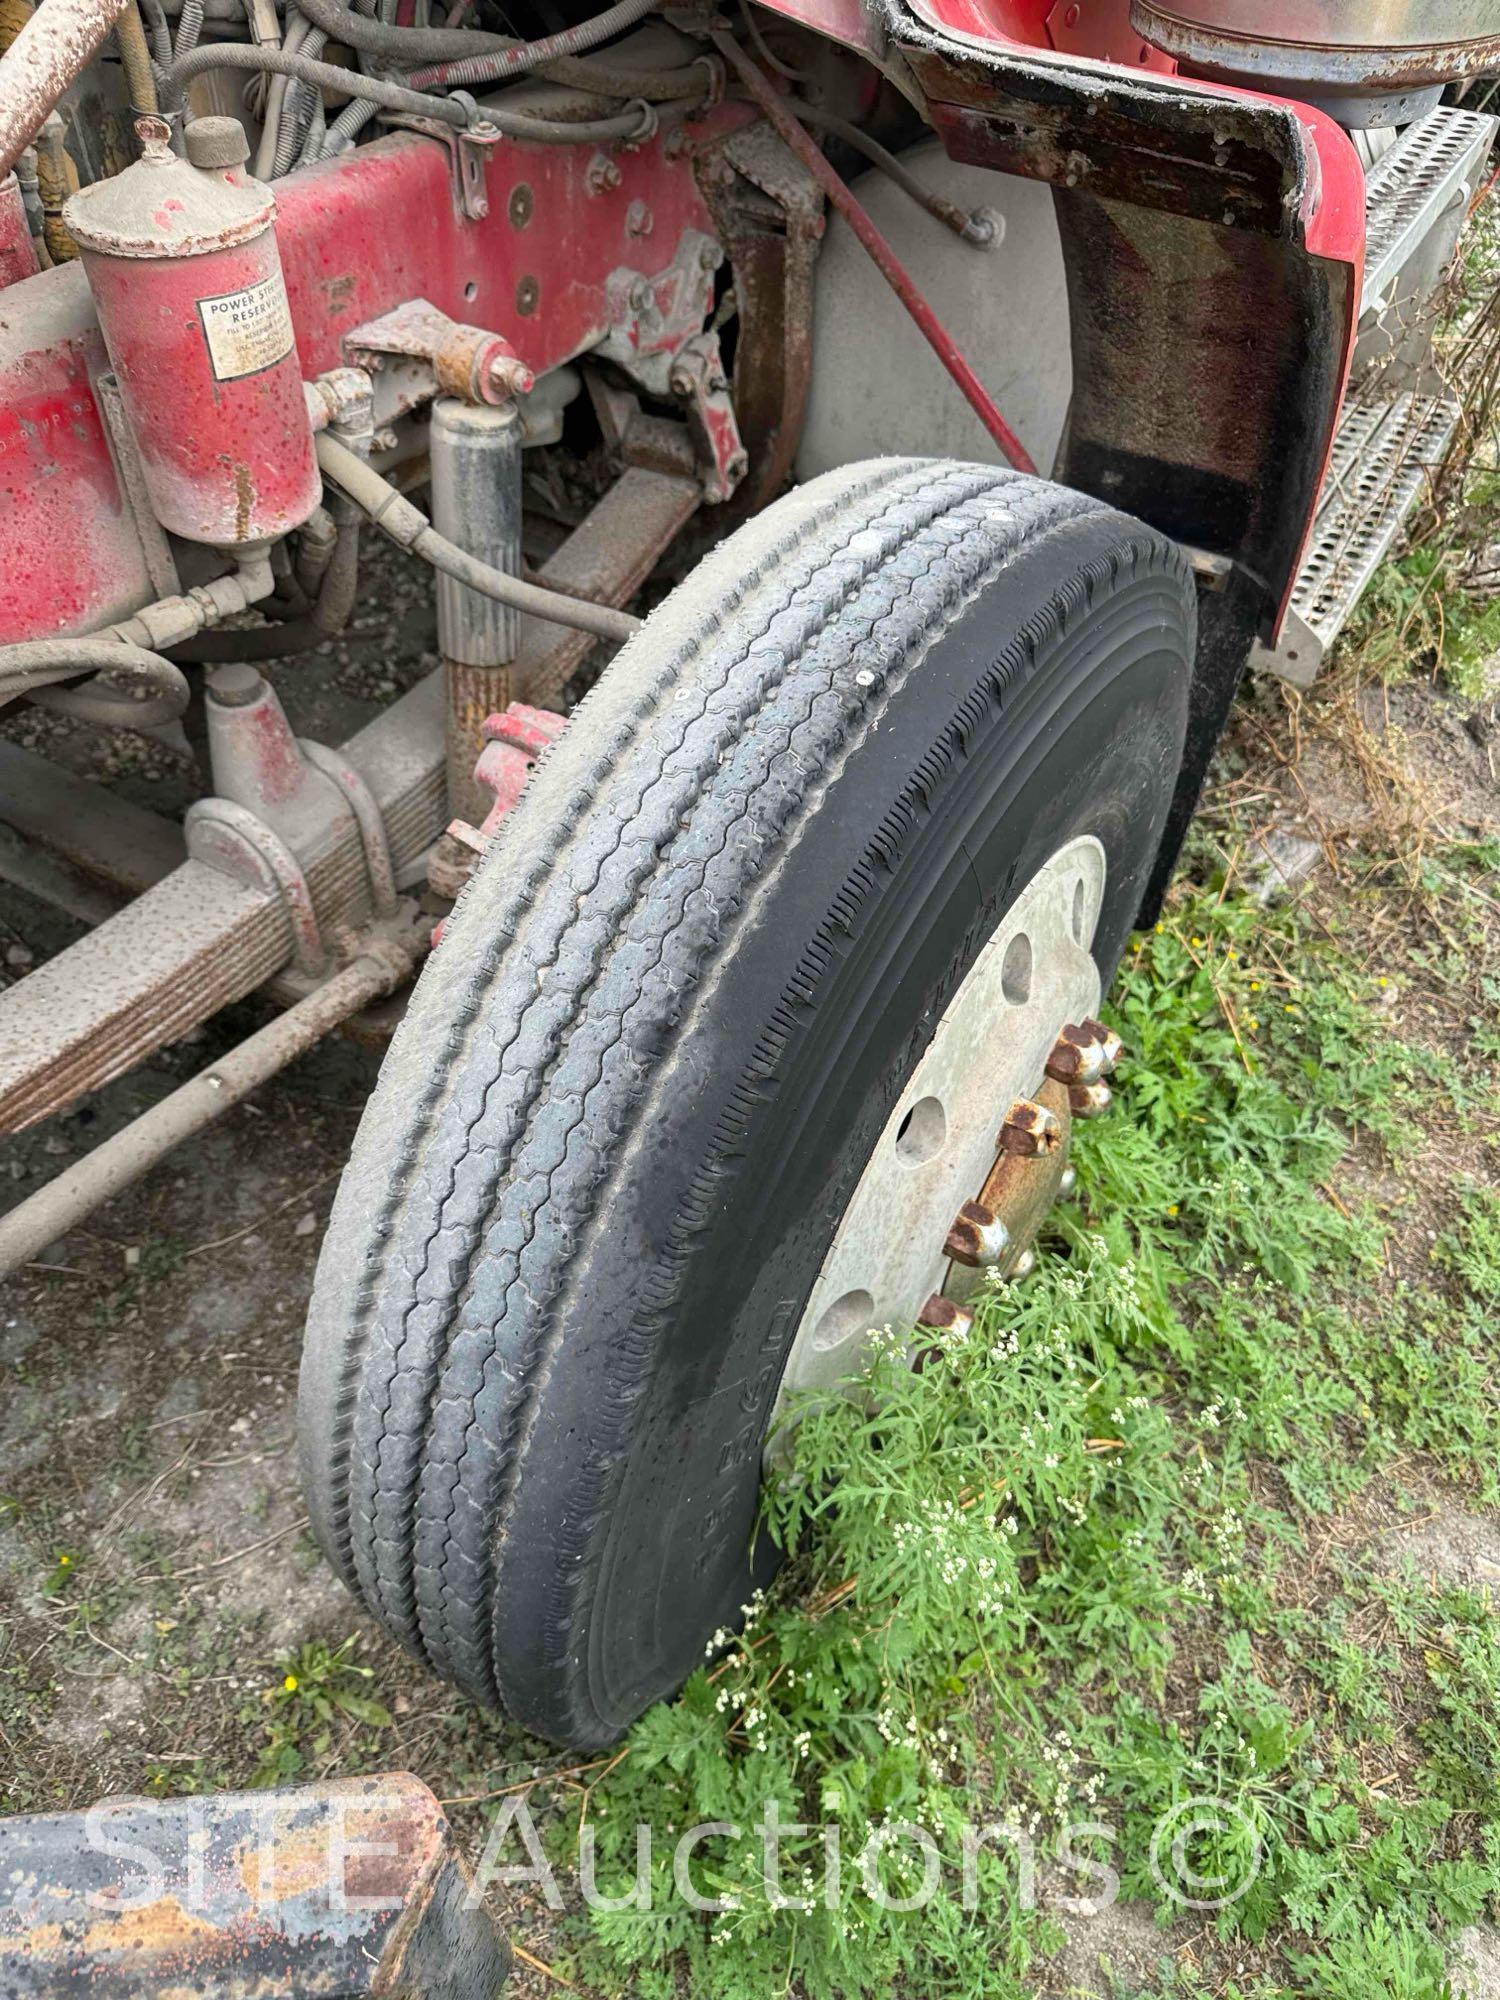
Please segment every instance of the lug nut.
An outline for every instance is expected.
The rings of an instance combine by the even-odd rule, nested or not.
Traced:
[[[931,1329],[966,1335],[973,1326],[973,1314],[941,1293],[930,1296],[918,1315],[918,1324]]]
[[[1124,1051],[1120,1036],[1096,1020],[1090,1019],[1081,1024],[1064,1027],[1046,1063],[1046,1075],[1061,1083],[1093,1084],[1112,1073]]]
[[[1069,1086],[1068,1094],[1070,1110],[1075,1118],[1082,1119],[1097,1117],[1108,1111],[1112,1102],[1112,1094],[1108,1085],[1102,1081],[1090,1083],[1074,1083]]]
[[[998,1137],[1000,1151],[1023,1157],[1036,1157],[1056,1150],[1062,1140],[1062,1127],[1057,1115],[1031,1100],[1021,1099],[1013,1103]]]
[[[949,1258],[974,1268],[986,1268],[999,1263],[1009,1245],[1010,1238],[1007,1226],[982,1204],[973,1201],[964,1203],[946,1238],[945,1249]]]

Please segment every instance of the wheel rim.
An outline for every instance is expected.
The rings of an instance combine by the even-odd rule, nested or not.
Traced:
[[[1065,1025],[1086,1020],[1100,1004],[1100,977],[1090,949],[1103,902],[1107,861],[1100,841],[1088,835],[1066,843],[1031,877],[943,1010],[931,1040],[901,1094],[842,1217],[793,1339],[772,1426],[791,1398],[857,1377],[872,1329],[912,1326],[932,1294],[972,1288],[952,1283],[954,1218],[992,1181],[1008,1109],[1037,1096]],[[1056,1156],[1048,1185],[1053,1193],[1065,1170],[1067,1096],[1063,1089],[1050,1140]],[[1026,1256],[1023,1241],[1008,1244],[1011,1265]],[[981,1261],[1004,1265],[996,1245],[988,1244]]]

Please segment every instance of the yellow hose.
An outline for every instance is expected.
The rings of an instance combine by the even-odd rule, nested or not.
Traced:
[[[0,54],[8,49],[22,28],[30,18],[34,10],[29,0],[0,0]]]
[[[115,33],[132,110],[136,115],[156,116],[159,106],[148,41],[137,0],[127,0],[115,23]]]
[[[38,189],[43,210],[45,246],[54,264],[75,259],[78,253],[74,241],[62,220],[61,210],[69,195],[79,190],[80,181],[77,170],[64,145],[65,129],[61,117],[54,113],[45,121],[34,142],[37,165]]]

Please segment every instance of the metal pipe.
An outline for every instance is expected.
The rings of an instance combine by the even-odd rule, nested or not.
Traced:
[[[717,29],[710,37],[743,84],[745,90],[843,216],[1010,464],[1022,471],[1035,475],[1037,468],[962,353],[866,211],[766,79],[732,37]]]
[[[316,455],[326,478],[348,494],[388,537],[470,588],[510,604],[522,612],[617,642],[626,640],[643,622],[618,610],[527,583],[475,558],[437,531],[422,512],[366,462],[325,431],[315,436]]]
[[[43,0],[0,59],[0,180],[10,172],[64,92],[76,81],[112,29],[124,0]]]
[[[239,1045],[218,1062],[172,1093],[0,1219],[0,1276],[15,1270],[79,1223],[96,1208],[139,1179],[170,1150],[205,1127],[365,1005],[393,990],[408,974],[427,945],[425,925],[398,937],[379,935],[365,941],[361,954],[302,1000]]]

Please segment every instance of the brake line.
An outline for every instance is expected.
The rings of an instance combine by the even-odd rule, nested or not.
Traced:
[[[814,177],[853,231],[1009,463],[1019,470],[1034,475],[1038,469],[976,374],[878,228],[775,89],[732,37],[722,30],[714,30],[710,38],[789,148]]]

